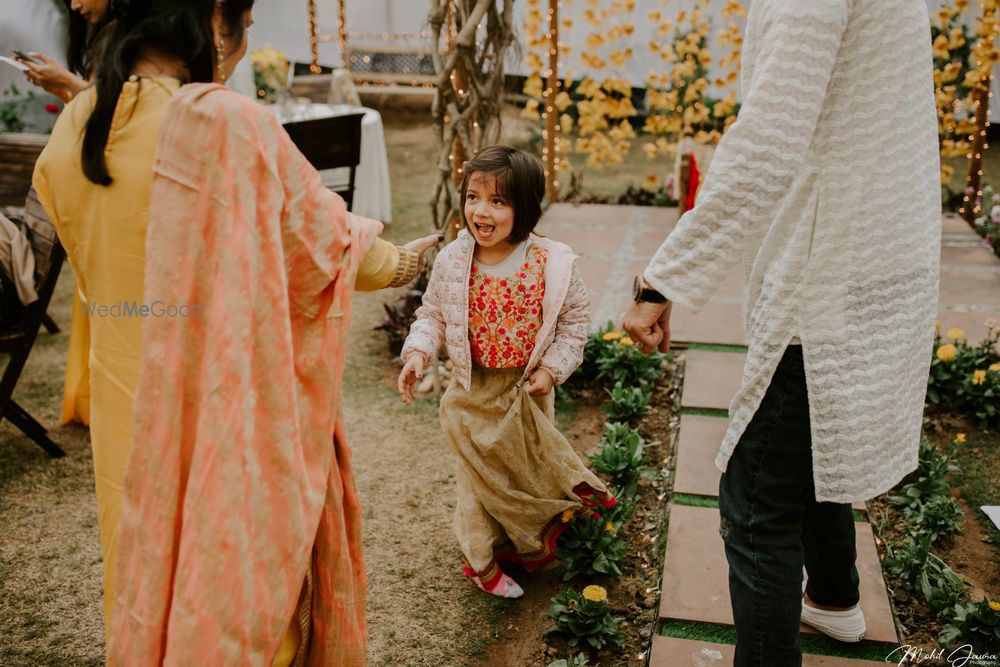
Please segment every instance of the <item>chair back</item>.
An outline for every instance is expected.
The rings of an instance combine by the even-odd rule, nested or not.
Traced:
[[[363,111],[354,113],[301,121],[293,121],[283,125],[293,142],[315,169],[319,171],[344,167],[349,168],[349,179],[346,188],[334,189],[344,198],[349,210],[352,204],[356,169],[360,161]]]
[[[36,160],[48,141],[49,135],[25,133],[0,133],[0,206],[23,206],[29,189]]]

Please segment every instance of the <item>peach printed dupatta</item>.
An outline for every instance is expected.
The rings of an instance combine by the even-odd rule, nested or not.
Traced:
[[[329,192],[271,114],[256,103],[213,83],[183,86],[171,102],[160,130],[151,193],[145,283],[145,301],[189,308],[173,317],[147,317],[143,330],[143,358],[134,411],[134,441],[126,475],[116,599],[108,648],[110,665],[270,665],[297,608],[307,569],[311,569],[311,627],[306,665],[364,665],[366,637],[364,614],[366,586],[361,539],[360,510],[340,415],[341,385],[353,283],[361,259],[381,229],[380,223],[350,215],[339,197]]]

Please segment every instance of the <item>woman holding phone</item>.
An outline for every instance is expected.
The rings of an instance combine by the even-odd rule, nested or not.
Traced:
[[[15,52],[17,59],[28,68],[25,74],[26,80],[68,103],[88,85],[93,73],[93,54],[105,27],[111,20],[113,0],[64,0],[68,13],[68,30],[69,40],[66,55],[67,67],[38,52],[25,53]]]
[[[28,69],[24,72],[26,80],[68,103],[91,83],[101,42],[107,33],[105,29],[114,17],[116,7],[124,0],[64,0],[68,16],[68,40],[65,66],[38,52],[23,53],[16,50],[13,55]],[[90,425],[90,394],[89,371],[90,326],[84,303],[78,299],[72,310],[61,422],[66,423],[77,422]]]

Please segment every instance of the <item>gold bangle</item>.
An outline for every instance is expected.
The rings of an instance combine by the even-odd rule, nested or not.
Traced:
[[[419,254],[397,246],[399,257],[399,261],[393,276],[387,287],[397,287],[409,284],[416,278],[419,267]]]

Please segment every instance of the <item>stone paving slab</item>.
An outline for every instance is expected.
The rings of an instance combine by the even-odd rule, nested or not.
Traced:
[[[969,224],[962,218],[956,214],[952,213],[947,213],[942,216],[942,235],[945,239],[957,237],[970,237],[978,239],[981,238]]]
[[[728,571],[723,542],[718,532],[719,510],[712,508],[694,507],[672,504],[670,511],[667,544],[667,555],[663,574],[660,613],[661,619],[673,619],[733,625],[728,589]],[[868,628],[866,639],[891,643],[898,641],[871,528],[866,522],[855,523],[857,532],[858,567],[861,583],[861,602]],[[802,625],[802,632],[815,633],[813,629]]]
[[[976,270],[985,267],[994,271],[1000,271],[1000,262],[994,252],[983,244],[981,239],[977,236],[975,240],[943,243],[941,253],[941,266],[945,267]]]
[[[696,415],[682,415],[679,426],[679,436],[677,445],[676,466],[673,488],[674,493],[714,497],[718,496],[720,472],[715,466],[714,461],[728,425],[728,419],[720,417],[711,417]]]
[[[713,301],[707,304],[696,314],[685,306],[675,305],[671,317],[671,340],[677,343],[691,343],[696,342],[720,345],[746,345],[746,341],[743,323],[743,310],[741,302],[729,303]]]
[[[984,267],[976,269],[942,266],[940,273],[940,303],[948,305],[961,305],[975,306],[989,312],[1000,312],[1000,261],[996,265],[997,271]]]
[[[992,318],[996,324],[1000,324],[1000,313],[993,314],[981,312],[977,310],[971,311],[961,310],[955,307],[941,306],[938,313],[938,318],[941,324],[942,336],[949,328],[958,327],[965,331],[970,342],[977,345],[985,336],[987,331],[986,320]]]
[[[679,436],[677,446],[676,465],[673,489],[674,493],[711,497],[718,497],[720,473],[714,462],[729,421],[724,418],[689,414],[682,415],[679,426]],[[866,510],[866,503],[857,501],[852,507],[857,510]]]
[[[703,408],[728,410],[731,400],[741,385],[745,354],[728,352],[716,352],[700,350],[689,350],[687,354],[682,399],[682,408]]]
[[[540,233],[570,245],[581,258],[578,264],[582,277],[590,295],[594,330],[600,328],[610,319],[616,323],[631,303],[632,277],[644,267],[677,222],[677,210],[672,208],[600,205],[577,205],[561,203],[553,205],[546,211],[538,228]]]
[[[731,645],[660,636],[653,638],[649,667],[729,667],[733,664],[735,647]],[[885,665],[885,662],[804,654],[802,663],[803,667],[862,667],[866,665]]]

